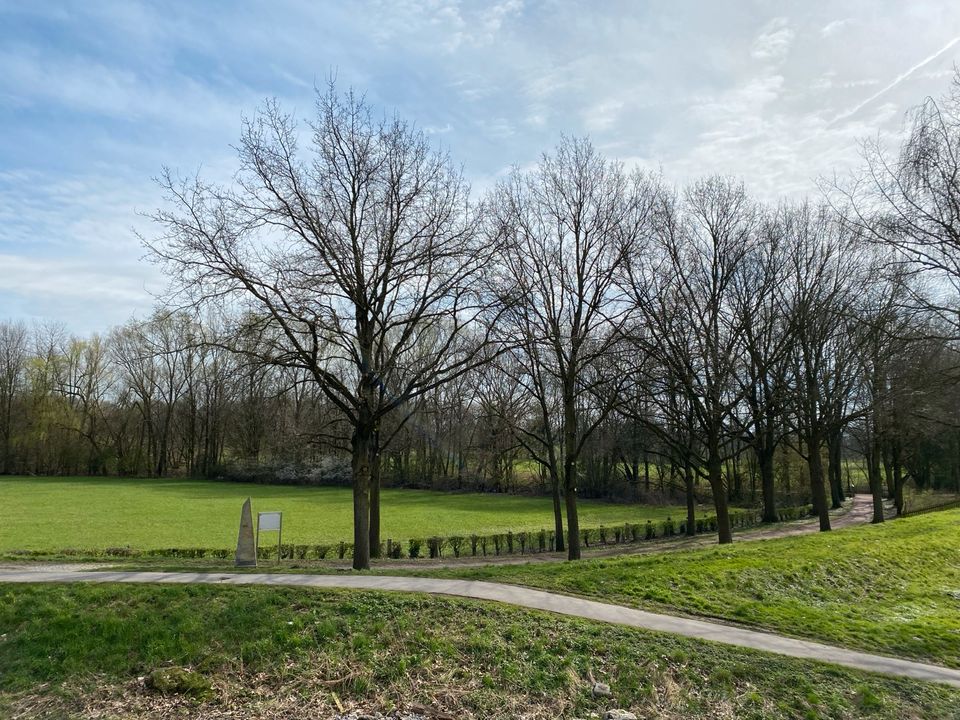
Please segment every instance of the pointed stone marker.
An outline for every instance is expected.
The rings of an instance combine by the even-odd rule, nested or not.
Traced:
[[[250,498],[247,498],[242,508],[240,525],[235,560],[235,566],[240,567],[256,567],[257,563],[256,550]]]

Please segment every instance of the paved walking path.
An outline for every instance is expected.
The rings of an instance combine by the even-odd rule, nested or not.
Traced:
[[[960,688],[960,671],[906,660],[854,651],[822,644],[717,623],[653,613],[635,609],[510,585],[475,581],[410,577],[339,575],[125,572],[100,571],[41,570],[0,570],[0,583],[70,582],[262,585],[431,593],[492,601],[598,621],[619,624],[829,663],[889,675],[938,682]]]

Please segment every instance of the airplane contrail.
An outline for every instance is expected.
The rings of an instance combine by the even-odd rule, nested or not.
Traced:
[[[947,52],[960,41],[960,37],[955,37],[944,47],[932,55],[924,59],[896,77],[893,81],[849,111],[840,114],[831,121],[828,126],[833,125],[854,115],[862,109],[895,87],[914,73]]]

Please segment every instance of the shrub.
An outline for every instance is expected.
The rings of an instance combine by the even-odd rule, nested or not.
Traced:
[[[422,546],[422,540],[418,539],[410,539],[408,543],[408,554],[411,559],[419,558]]]
[[[541,553],[545,552],[547,547],[547,532],[545,529],[541,529],[538,534],[538,546]]]
[[[456,558],[459,558],[461,555],[461,549],[465,541],[465,538],[461,536],[454,536],[448,539],[449,545],[453,551]]]
[[[236,463],[224,465],[215,469],[210,476],[223,480],[273,485],[300,485],[321,486],[325,485],[340,486],[350,485],[352,476],[349,458],[344,457],[326,456],[312,464],[296,463],[266,464]]]
[[[645,539],[649,540],[655,538],[656,536],[655,530],[652,521],[648,520],[645,527]]]
[[[479,538],[476,534],[472,534],[470,538],[471,552],[472,556],[476,557],[477,555],[478,546]]]
[[[584,547],[589,547],[590,531],[589,529],[585,529],[581,531],[582,540]]]
[[[315,553],[318,559],[322,560],[326,558],[331,549],[331,545],[321,544],[314,546]]]
[[[427,542],[429,551],[429,555],[431,559],[442,557],[442,549],[445,543],[445,539],[438,536],[434,536],[429,538]]]
[[[666,537],[672,537],[675,533],[675,525],[673,520],[669,517],[663,521],[663,535]]]
[[[494,545],[495,555],[499,556],[501,553],[501,544],[502,536],[496,533],[493,537],[493,541]]]
[[[525,554],[526,552],[529,538],[529,534],[526,532],[520,532],[517,536],[518,541],[520,546],[520,550],[521,554]]]
[[[607,531],[605,527],[601,525],[598,531],[599,536],[599,540],[601,544],[606,545],[607,543]]]
[[[337,549],[339,559],[343,560],[346,556],[346,543],[342,541],[338,545],[338,551]]]
[[[506,545],[508,554],[514,554],[514,535],[512,531],[508,531],[506,538]]]
[[[215,693],[209,680],[195,671],[180,667],[158,668],[147,675],[145,682],[147,687],[162,694],[175,694],[186,695],[201,700],[213,699]]]

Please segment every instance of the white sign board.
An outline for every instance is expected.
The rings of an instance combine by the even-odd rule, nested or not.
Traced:
[[[258,515],[258,530],[263,531],[279,531],[281,528],[281,512],[260,512]]]

